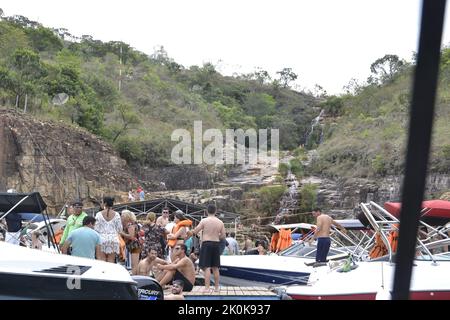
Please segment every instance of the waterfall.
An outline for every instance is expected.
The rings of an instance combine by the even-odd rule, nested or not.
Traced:
[[[317,117],[316,117],[312,120],[311,127],[310,131],[306,134],[305,143],[308,143],[314,131],[314,129],[319,123],[320,125],[321,131],[319,139],[318,144],[321,144],[323,141],[323,126],[324,125],[320,124],[321,117],[322,118],[325,111],[322,109]]]
[[[289,214],[293,212],[297,209],[298,203],[298,192],[299,182],[296,176],[292,173],[291,169],[291,165],[289,161],[284,163],[286,163],[288,171],[286,176],[285,183],[288,188],[289,189],[285,192],[280,200],[280,205],[279,212],[276,219],[274,223],[277,224],[282,223],[286,223],[283,217],[285,214]]]

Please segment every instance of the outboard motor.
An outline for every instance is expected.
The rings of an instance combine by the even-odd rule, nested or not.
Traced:
[[[162,288],[158,282],[153,278],[146,276],[140,276],[134,275],[136,276],[132,276],[133,280],[137,283],[138,296],[138,300],[164,300],[164,293]]]

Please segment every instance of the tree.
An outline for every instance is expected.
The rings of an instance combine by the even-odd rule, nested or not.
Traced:
[[[34,49],[38,51],[58,51],[63,48],[63,44],[60,38],[54,34],[51,30],[43,27],[39,27],[35,29],[29,28],[25,30],[29,38]]]
[[[313,89],[313,96],[317,98],[326,98],[327,96],[327,92],[323,87],[316,83]]]
[[[298,78],[297,74],[294,73],[291,68],[283,68],[281,71],[275,72],[280,75],[279,78],[279,83],[285,88],[289,87],[290,82],[294,81]]]
[[[114,136],[112,140],[114,144],[119,137],[119,136],[125,132],[129,129],[131,129],[133,125],[137,125],[141,122],[139,116],[137,115],[129,104],[122,103],[120,104],[119,104],[117,109],[121,123],[114,131]]]
[[[359,94],[362,90],[363,89],[363,85],[361,85],[357,79],[353,78],[352,78],[347,85],[343,86],[344,91],[345,89],[346,94],[355,95]]]
[[[167,52],[164,48],[164,46],[160,46],[156,48],[153,54],[151,55],[151,59],[155,60],[158,63],[162,65],[165,65],[171,62],[172,61],[171,57],[170,59]]]
[[[40,26],[40,25],[38,22],[31,20],[24,16],[20,15],[15,15],[11,17],[7,17],[4,19],[12,23],[20,26],[26,28],[36,28]]]
[[[262,85],[262,84],[267,83],[269,83],[271,80],[270,74],[267,71],[260,68],[257,68],[254,72],[249,74],[245,77],[243,78],[249,78],[247,79],[255,80]]]
[[[29,47],[29,43],[28,38],[23,29],[12,24],[0,22],[0,62],[3,60],[6,65],[7,62],[18,48],[25,48]]]
[[[251,116],[260,117],[273,114],[275,111],[275,106],[276,102],[274,98],[268,94],[262,93],[249,93],[243,106],[246,112]]]
[[[7,69],[0,66],[0,88],[7,90],[11,90],[13,87],[13,80],[8,70]]]
[[[320,107],[324,109],[326,113],[327,114],[334,117],[342,115],[342,113],[344,105],[344,101],[343,97],[331,96],[325,102],[320,105]]]
[[[82,86],[82,82],[80,78],[80,69],[73,65],[63,65],[52,68],[50,74],[47,78],[46,85],[46,90],[49,96],[53,96],[59,93],[65,93],[72,97],[77,96],[81,91]]]
[[[39,55],[35,52],[28,49],[17,49],[14,53],[12,58],[10,71],[11,87],[10,86],[11,91],[15,93],[16,97],[16,104],[17,108],[21,97],[30,93],[33,93],[36,89],[38,80],[45,75],[45,71],[41,64]],[[26,101],[25,103],[25,109],[26,107]]]
[[[392,81],[397,73],[403,70],[405,66],[404,60],[399,59],[398,55],[392,55],[388,54],[383,57],[378,59],[373,63],[371,64],[370,69],[372,74],[368,80],[369,84],[377,84],[381,85]]]

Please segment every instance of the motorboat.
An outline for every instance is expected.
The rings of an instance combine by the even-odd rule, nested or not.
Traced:
[[[0,299],[138,299],[136,283],[125,268],[119,265],[90,259],[76,257],[42,251],[7,243],[1,241],[0,248]]]
[[[306,284],[311,273],[314,269],[314,265],[316,252],[316,247],[311,238],[313,233],[311,230],[315,227],[313,224],[301,223],[296,224],[276,225],[268,226],[275,231],[283,229],[291,229],[294,231],[300,229],[306,230],[306,237],[277,254],[273,253],[265,255],[221,255],[220,280],[222,285],[278,286],[297,284]],[[332,242],[332,246],[328,255],[328,260],[337,260],[347,256],[348,253],[352,253],[356,256],[362,257],[367,254],[364,243],[371,240],[366,234],[362,234],[362,239],[351,238],[350,234],[344,235],[337,229],[333,229],[331,236]],[[367,229],[357,220],[336,220],[348,230],[358,231]]]
[[[374,300],[385,291],[389,291],[392,287],[394,279],[395,264],[388,261],[369,261],[365,262],[358,262],[355,269],[343,273],[343,265],[335,270],[329,270],[328,266],[320,267],[315,270],[316,274],[311,275],[309,285],[297,286],[290,286],[286,289],[286,293],[294,299],[303,300]],[[447,254],[436,258],[435,264],[432,260],[420,260],[416,259],[414,263],[411,284],[411,299],[417,299],[422,300],[431,299],[435,300],[437,299],[450,300],[450,280],[449,276],[450,268],[450,256]],[[313,279],[317,274],[318,278],[314,280]]]
[[[389,252],[384,256],[367,261],[354,261],[350,255],[347,260],[336,263],[332,263],[316,268],[311,274],[306,285],[301,286],[295,285],[286,287],[286,293],[294,299],[305,300],[324,300],[328,299],[337,300],[346,299],[365,300],[384,299],[389,298],[394,281],[395,263],[394,245],[389,239],[388,235],[399,223],[398,219],[393,211],[393,206],[389,203],[383,208],[372,201],[370,204],[361,204],[362,210],[368,222],[380,236]],[[442,299],[446,300],[450,299],[450,252],[446,251],[450,245],[449,231],[450,227],[448,223],[443,226],[431,226],[429,218],[426,222],[420,221],[421,228],[417,240],[416,256],[414,261],[411,281],[410,294],[410,299],[431,299],[435,300]],[[445,219],[449,212],[437,214],[434,218]]]
[[[47,251],[57,252],[57,250],[52,244],[51,234],[56,234],[60,230],[66,226],[66,220],[62,219],[51,218],[48,222],[43,221],[37,222],[28,222],[21,233],[20,242],[23,245],[27,247],[32,247],[32,235],[37,233],[38,238],[42,245],[42,250]],[[49,233],[49,228],[52,230]]]
[[[8,243],[1,241],[0,246],[0,299],[12,299],[16,300],[25,299],[87,299],[152,300],[163,299],[163,291],[160,285],[151,277],[131,276],[128,270],[121,265],[97,260],[61,254],[57,251],[49,252]],[[38,212],[45,208],[45,204],[38,193],[30,194],[0,194],[0,211],[7,212],[18,211],[22,213],[25,205],[28,212]],[[46,230],[50,235],[52,228],[47,219],[45,219]],[[9,210],[5,209],[8,205],[13,207]]]

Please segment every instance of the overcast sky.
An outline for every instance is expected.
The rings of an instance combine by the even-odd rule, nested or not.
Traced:
[[[421,7],[421,1],[417,0],[154,0],[76,0],[1,0],[0,6],[8,16],[16,14],[24,15],[49,27],[66,28],[73,34],[79,36],[87,34],[104,41],[119,40],[128,43],[133,47],[148,54],[152,53],[156,47],[162,45],[175,61],[187,67],[208,62],[215,64],[220,72],[227,75],[251,72],[260,67],[275,76],[277,71],[289,66],[298,76],[297,85],[301,88],[312,89],[316,83],[332,94],[343,92],[342,88],[353,77],[364,81],[370,73],[370,64],[386,54],[395,54],[407,60],[411,60],[412,52],[417,50]],[[450,45],[450,5],[447,5],[443,44]]]

